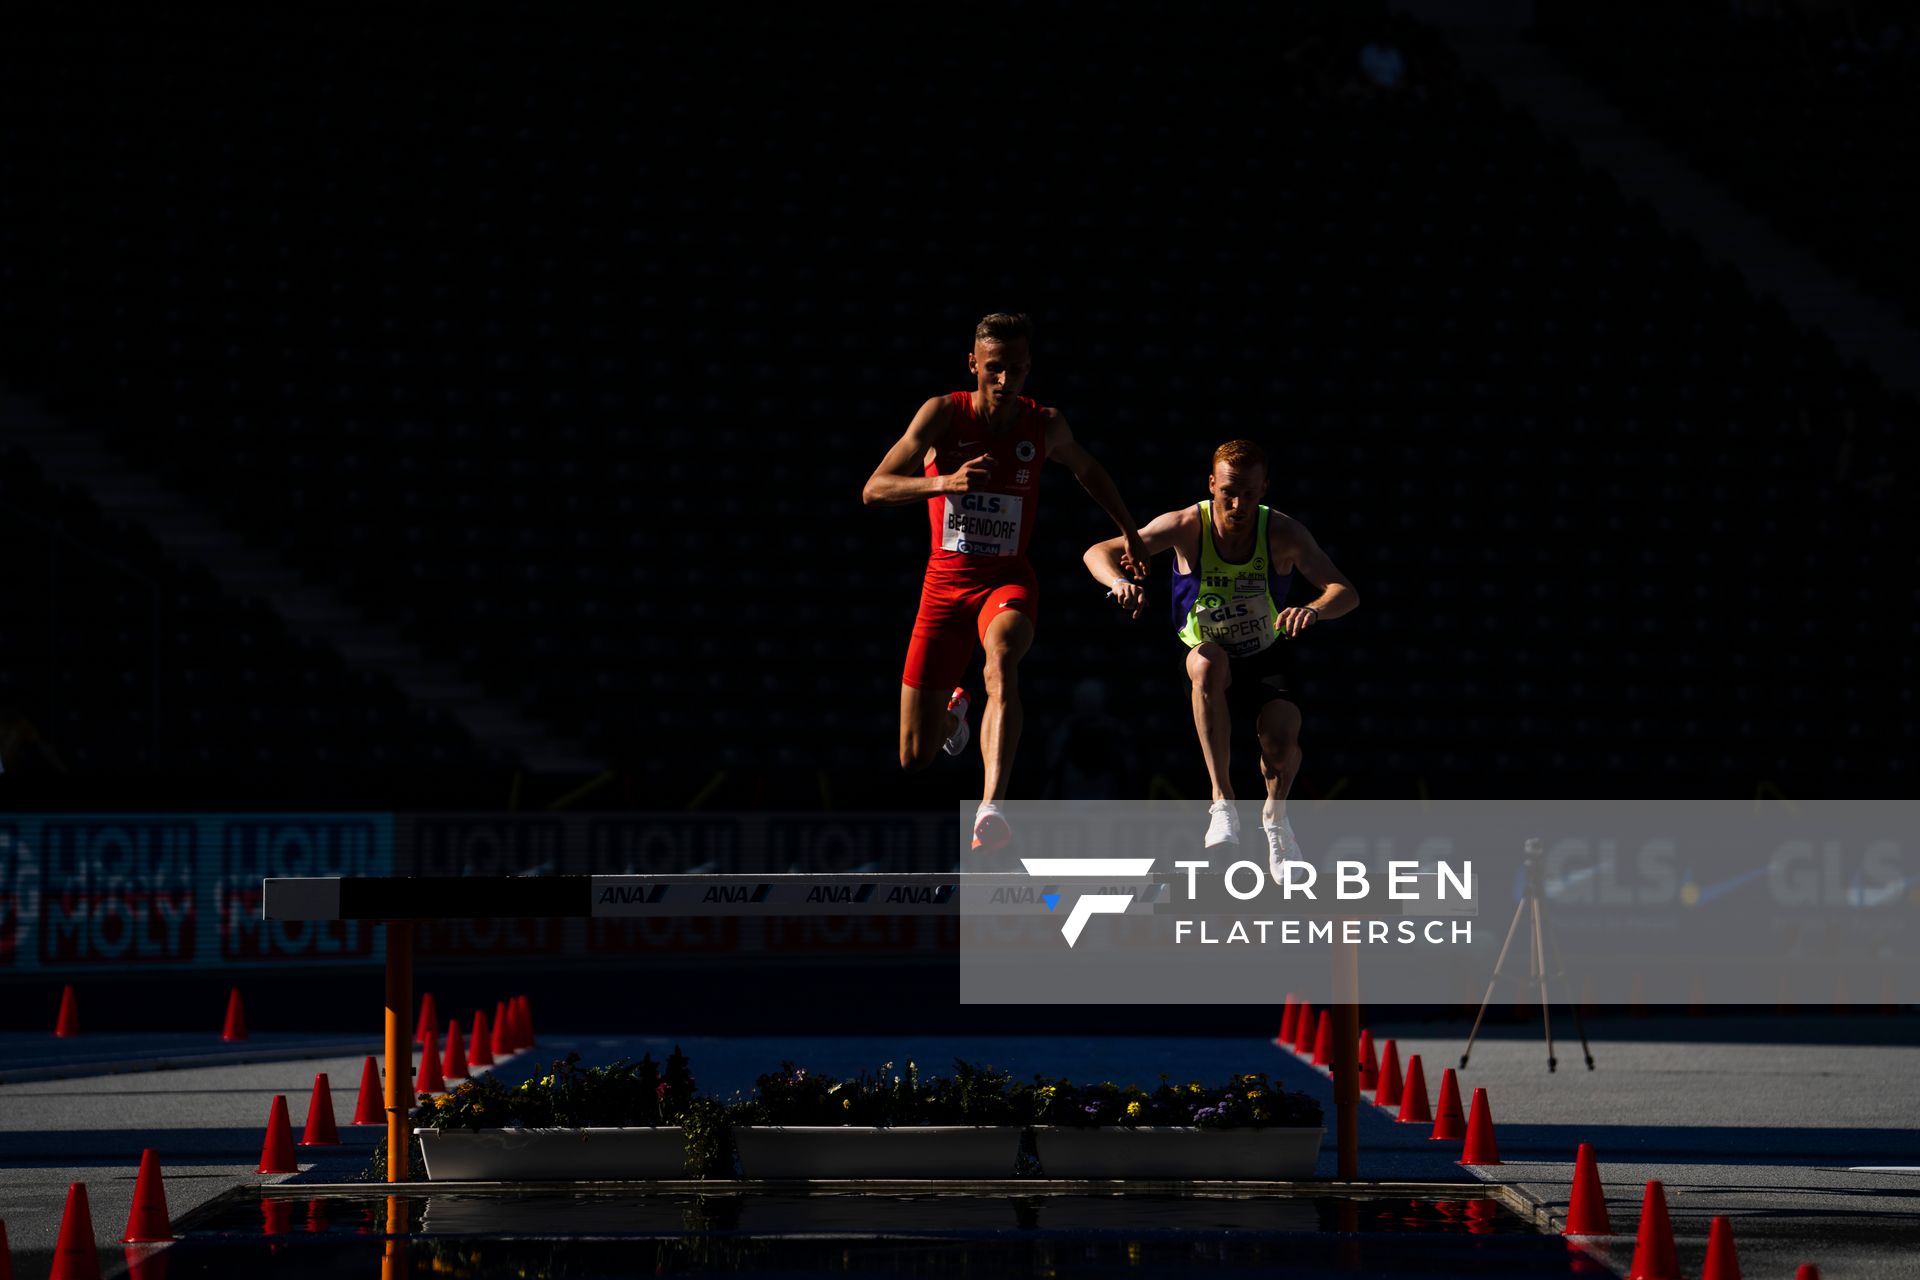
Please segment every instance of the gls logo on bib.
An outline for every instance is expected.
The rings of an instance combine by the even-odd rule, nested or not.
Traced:
[[[1010,556],[1018,554],[1025,500],[1020,496],[996,493],[968,493],[946,496],[942,549],[971,555]]]

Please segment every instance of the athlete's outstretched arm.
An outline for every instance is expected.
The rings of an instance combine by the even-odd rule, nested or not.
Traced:
[[[1116,537],[1093,545],[1084,553],[1083,562],[1096,581],[1111,588],[1117,603],[1134,618],[1139,618],[1146,604],[1146,592],[1138,584],[1124,580],[1122,559],[1128,548],[1123,538]],[[1138,531],[1147,558],[1183,543],[1195,519],[1193,506],[1160,514]]]
[[[967,461],[958,472],[940,476],[924,476],[924,456],[951,428],[950,410],[944,397],[930,398],[916,414],[904,435],[891,447],[863,488],[862,499],[865,505],[905,505],[942,494],[986,488],[990,475],[991,459],[989,454]]]
[[[1342,616],[1359,607],[1358,590],[1332,561],[1305,526],[1296,520],[1276,513],[1269,523],[1269,552],[1276,570],[1283,571],[1289,566],[1310,583],[1320,588],[1320,594],[1306,605],[1282,609],[1276,619],[1276,629],[1291,638],[1315,623]]]
[[[1076,442],[1063,415],[1050,408],[1047,412],[1046,445],[1049,460],[1056,461],[1067,467],[1099,506],[1106,512],[1120,530],[1125,549],[1120,563],[1127,574],[1137,579],[1144,578],[1148,571],[1148,553],[1140,538],[1140,533],[1110,476],[1097,460]]]

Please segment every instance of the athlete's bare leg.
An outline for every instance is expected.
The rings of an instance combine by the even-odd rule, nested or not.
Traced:
[[[985,650],[984,680],[987,699],[980,720],[981,751],[985,768],[984,800],[997,802],[1005,797],[1011,766],[1023,724],[1023,714],[1018,685],[1018,665],[1028,651],[1034,636],[1033,624],[1022,612],[1004,608],[988,627],[983,642]]]
[[[1212,643],[1203,643],[1188,652],[1185,668],[1192,684],[1192,707],[1195,725],[1209,776],[1213,801],[1235,799],[1230,780],[1230,718],[1226,695],[1231,679],[1229,660],[1224,650]]]
[[[951,737],[958,726],[958,719],[946,706],[951,690],[925,690],[903,683],[901,693],[899,758],[902,770],[916,771],[926,768],[936,759],[946,738]]]
[[[1256,726],[1261,752],[1261,767],[1266,786],[1266,797],[1262,815],[1264,824],[1276,824],[1286,815],[1286,800],[1299,768],[1302,755],[1298,743],[1301,718],[1298,707],[1290,701],[1280,699],[1269,702],[1260,712]]]

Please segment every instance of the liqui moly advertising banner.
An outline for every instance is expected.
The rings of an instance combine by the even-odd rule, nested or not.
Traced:
[[[261,880],[271,876],[361,876],[393,874],[393,819],[385,814],[114,815],[21,815],[0,819],[0,975],[39,972],[86,972],[325,963],[369,963],[380,959],[378,929],[360,922],[264,921],[260,915]]]

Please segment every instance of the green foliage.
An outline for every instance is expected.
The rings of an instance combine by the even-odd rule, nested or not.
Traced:
[[[1209,1087],[1195,1081],[1176,1086],[1164,1076],[1152,1092],[1135,1085],[1119,1086],[1110,1081],[1079,1086],[1067,1079],[1036,1076],[1033,1085],[1014,1086],[1011,1098],[1023,1122],[1074,1127],[1122,1126],[1176,1126],[1220,1129],[1279,1127],[1318,1127],[1324,1117],[1319,1102],[1302,1092],[1289,1092],[1270,1083],[1265,1073],[1235,1075],[1227,1084]]]
[[[994,1069],[956,1060],[954,1077],[923,1076],[915,1062],[909,1061],[901,1072],[889,1061],[875,1071],[844,1079],[815,1075],[784,1061],[779,1071],[759,1077],[754,1098],[734,1104],[731,1119],[735,1125],[847,1125],[885,1127],[916,1125],[995,1125],[1020,1123],[1008,1091],[1011,1077]]]
[[[685,1146],[685,1172],[691,1178],[732,1177],[736,1166],[735,1152],[732,1135],[731,1107],[716,1098],[695,1097],[681,1114]]]
[[[623,1060],[607,1066],[581,1069],[577,1052],[553,1063],[547,1075],[510,1087],[490,1074],[468,1081],[446,1094],[423,1095],[413,1117],[414,1126],[439,1130],[520,1127],[534,1128],[637,1127],[676,1125],[695,1096],[696,1086],[686,1058],[676,1046],[663,1071],[649,1053],[636,1063]]]

